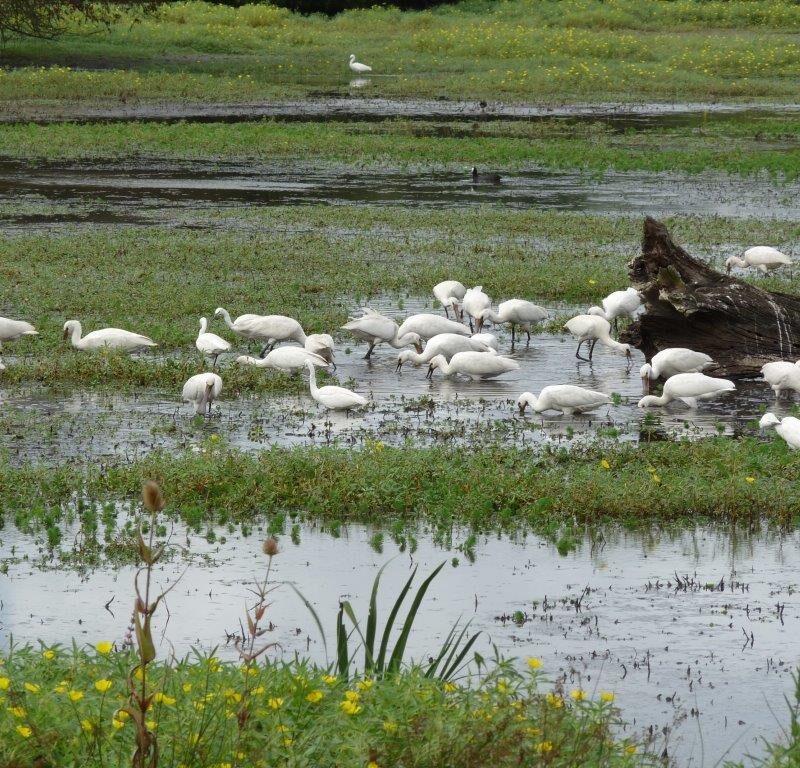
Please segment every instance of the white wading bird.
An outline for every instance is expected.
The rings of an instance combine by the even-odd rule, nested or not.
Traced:
[[[288,372],[295,371],[305,368],[308,361],[317,367],[325,367],[330,364],[326,359],[319,355],[309,352],[302,348],[294,346],[286,346],[274,349],[263,358],[258,358],[247,356],[240,356],[235,359],[238,364],[247,365],[264,368],[269,368]]]
[[[485,332],[474,334],[470,337],[472,340],[479,341],[485,344],[486,346],[495,351],[499,350],[498,342],[496,337],[493,333]]]
[[[205,317],[201,317],[199,322],[200,328],[195,344],[196,348],[204,355],[212,356],[213,360],[212,367],[216,366],[217,359],[219,355],[230,350],[231,344],[226,340],[215,334],[207,332],[208,322]]]
[[[82,338],[82,327],[80,322],[76,320],[70,320],[63,325],[64,339],[69,338],[73,347],[82,350],[97,350],[103,347],[128,352],[147,347],[157,347],[156,343],[146,336],[115,328],[108,328],[92,331]]]
[[[369,342],[369,347],[364,359],[369,359],[376,345],[384,342],[397,349],[411,345],[415,346],[418,352],[422,352],[421,337],[416,333],[399,334],[399,327],[395,321],[369,308],[364,308],[362,316],[352,319],[341,328],[348,331],[357,338]]]
[[[603,318],[593,315],[578,315],[567,322],[563,327],[579,340],[576,356],[580,360],[591,361],[595,344],[599,342],[603,345],[617,351],[624,352],[630,359],[630,346],[626,344],[621,344],[610,337],[610,323]],[[580,355],[580,349],[584,342],[590,342],[589,358],[585,358]]]
[[[22,336],[33,335],[38,335],[38,333],[32,324],[25,321],[14,320],[0,317],[0,349],[3,343],[14,340]]]
[[[761,373],[766,382],[769,383],[775,394],[776,398],[780,397],[782,392],[800,392],[800,360],[797,364],[786,361],[777,361],[765,364],[761,369]]]
[[[708,400],[735,389],[734,383],[730,380],[713,378],[698,372],[677,374],[669,378],[664,384],[662,396],[658,397],[651,395],[646,396],[639,401],[638,406],[642,408],[652,406],[662,406],[674,400],[681,400],[691,407],[696,407],[698,400]]]
[[[775,414],[768,412],[760,419],[759,426],[763,429],[773,426],[778,435],[786,442],[790,449],[797,450],[800,446],[800,419],[793,417],[786,417],[779,419]]]
[[[454,354],[449,363],[444,355],[438,355],[430,360],[427,378],[432,379],[434,370],[438,368],[444,376],[463,375],[475,380],[488,379],[493,378],[507,372],[518,370],[520,366],[515,360],[492,353],[482,352],[467,351]]]
[[[215,311],[215,317],[222,317],[227,326],[235,333],[251,341],[265,343],[262,356],[279,341],[293,340],[304,346],[307,351],[318,354],[333,364],[334,344],[332,337],[328,334],[311,334],[307,336],[299,322],[291,317],[280,315],[269,315],[243,314],[232,320],[227,310],[219,306]]]
[[[776,249],[768,246],[756,246],[745,251],[743,258],[735,256],[729,257],[725,263],[727,273],[730,274],[732,267],[741,267],[745,268],[752,267],[760,269],[765,274],[782,266],[789,265],[793,263],[790,257]]]
[[[603,393],[571,385],[554,385],[543,388],[538,398],[532,392],[524,392],[518,399],[517,403],[520,414],[524,414],[526,408],[529,404],[537,414],[550,410],[560,411],[566,415],[588,411],[611,402],[611,397]]]
[[[616,330],[618,317],[626,317],[634,318],[635,314],[642,305],[642,300],[640,294],[633,288],[627,288],[629,289],[613,292],[601,301],[603,307],[597,306],[593,306],[588,309],[587,314],[602,317],[608,321],[613,322]]]
[[[309,372],[309,383],[311,396],[318,403],[329,410],[348,410],[367,405],[369,400],[352,391],[342,387],[329,385],[318,388],[316,384],[315,368],[313,362],[309,361],[305,364]]]
[[[428,363],[438,355],[444,355],[448,361],[457,353],[466,351],[485,352],[493,355],[495,351],[482,340],[449,333],[437,335],[426,344],[424,351],[420,354],[410,350],[402,350],[398,357],[396,371],[400,371],[404,362],[410,362],[415,365]]]
[[[207,372],[191,376],[185,383],[182,392],[182,399],[193,403],[197,414],[211,413],[211,403],[220,396],[223,385],[222,379],[216,373]]]
[[[367,73],[372,71],[371,67],[365,64],[357,62],[355,54],[351,54],[349,58],[349,66],[350,70],[356,73],[361,74]]]
[[[643,365],[640,370],[640,374],[645,392],[649,391],[649,381],[661,378],[665,379],[680,373],[686,373],[701,372],[714,363],[709,355],[686,348],[667,348],[654,355],[650,362]]]
[[[477,332],[481,332],[485,321],[490,321],[496,324],[510,324],[512,335],[511,345],[513,351],[515,343],[515,329],[518,325],[520,333],[524,331],[527,335],[527,341],[530,342],[530,333],[531,325],[543,321],[547,316],[547,310],[529,301],[517,299],[512,299],[500,303],[496,312],[489,307],[481,312],[477,320]]]
[[[425,340],[431,339],[438,335],[445,333],[470,336],[470,331],[461,323],[444,318],[439,315],[427,313],[411,315],[400,326],[398,332],[400,336],[410,333],[415,333]]]
[[[470,333],[474,330],[473,325],[473,321],[477,321],[482,312],[491,307],[491,298],[482,290],[482,286],[477,286],[467,290],[462,301],[462,310],[469,316]]]
[[[452,308],[454,313],[454,317],[459,318],[461,313],[459,303],[463,298],[466,292],[465,286],[460,282],[453,280],[447,280],[441,282],[434,286],[433,291],[434,296],[444,308],[445,314],[449,319],[448,306]]]

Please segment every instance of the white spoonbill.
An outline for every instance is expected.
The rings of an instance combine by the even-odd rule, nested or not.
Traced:
[[[141,348],[158,346],[149,337],[124,330],[115,328],[107,328],[93,331],[82,337],[82,327],[80,322],[76,320],[69,320],[63,325],[64,339],[69,338],[73,347],[82,350],[97,350],[105,347],[126,352],[131,352]]]
[[[402,350],[398,357],[396,371],[400,371],[404,362],[410,362],[415,365],[428,363],[438,355],[444,355],[448,361],[457,353],[467,351],[483,352],[492,354],[496,351],[491,349],[484,341],[470,337],[449,333],[434,336],[426,345],[424,350],[421,354],[410,350]]]
[[[197,414],[208,413],[210,416],[212,402],[220,395],[223,385],[221,377],[214,373],[206,372],[192,376],[185,382],[182,392],[182,399],[193,403]]]
[[[746,250],[743,257],[730,256],[725,263],[727,273],[729,274],[733,266],[746,268],[751,267],[760,269],[765,274],[784,265],[790,265],[793,263],[790,257],[775,248],[767,246],[756,246]]]
[[[294,346],[286,346],[277,348],[271,351],[263,358],[258,358],[247,356],[240,356],[236,358],[236,363],[244,365],[250,365],[263,368],[270,368],[287,372],[295,371],[305,368],[308,361],[317,367],[326,367],[329,363],[326,359],[319,355],[309,352],[302,348]]]
[[[308,334],[303,345],[305,350],[310,353],[315,354],[323,358],[336,369],[336,366],[334,358],[335,354],[335,346],[333,338],[330,334],[324,333],[315,333],[313,334]]]
[[[496,336],[492,333],[486,332],[473,334],[470,338],[477,341],[480,341],[492,350],[496,351],[500,350]]]
[[[0,349],[5,342],[14,340],[22,336],[33,335],[38,335],[38,333],[33,325],[25,321],[14,320],[0,317]]]
[[[368,405],[368,400],[362,396],[352,391],[342,387],[329,385],[318,388],[316,384],[315,367],[311,361],[307,361],[306,366],[309,371],[309,383],[311,396],[318,403],[329,410],[347,410]]]
[[[800,363],[793,363],[786,361],[776,361],[765,364],[761,369],[761,373],[766,382],[769,383],[775,394],[776,398],[779,398],[782,392],[800,392]]]
[[[219,355],[230,350],[231,344],[226,340],[215,334],[207,332],[208,322],[205,317],[201,317],[199,322],[200,328],[198,336],[195,343],[196,347],[202,354],[213,357],[212,367],[215,367]]]
[[[463,311],[469,316],[470,331],[474,331],[473,324],[473,320],[477,322],[482,312],[491,307],[491,298],[483,291],[482,286],[476,286],[467,290],[462,301],[462,305]]]
[[[649,380],[655,380],[659,378],[668,378],[677,374],[700,372],[714,363],[709,355],[686,348],[667,348],[654,355],[650,362],[643,365],[640,370],[640,375],[645,385],[646,390],[649,386]]]
[[[760,428],[765,429],[773,425],[778,435],[784,439],[790,449],[797,450],[800,446],[800,419],[791,416],[780,419],[773,413],[767,412],[761,419],[759,423]]]
[[[265,343],[263,353],[280,341],[293,340],[304,346],[307,337],[298,321],[291,317],[280,315],[269,315],[243,314],[232,320],[230,315],[226,309],[218,307],[215,311],[214,317],[222,317],[227,326],[235,333],[249,340]]]
[[[729,380],[709,377],[700,372],[676,374],[668,379],[664,385],[662,395],[658,397],[651,395],[646,396],[639,401],[638,406],[642,408],[652,406],[662,406],[674,400],[681,400],[691,407],[696,407],[698,400],[708,400],[735,389],[734,383]]]
[[[372,71],[371,67],[365,64],[357,62],[355,54],[351,54],[349,58],[349,68],[354,72],[360,74],[367,73]]]
[[[432,379],[434,370],[438,368],[444,376],[452,376],[458,374],[466,376],[473,380],[490,379],[507,372],[518,370],[520,366],[516,361],[506,357],[491,353],[470,351],[456,353],[448,362],[443,354],[437,355],[430,360],[427,378]]]
[[[463,299],[466,292],[465,286],[458,281],[452,280],[447,280],[441,282],[434,286],[433,290],[433,294],[443,307],[445,312],[446,317],[449,317],[448,310],[448,306],[452,308],[456,319],[460,314],[459,302]]]
[[[422,339],[427,340],[444,333],[456,334],[469,337],[471,332],[462,324],[447,318],[443,318],[439,315],[427,313],[421,313],[409,316],[400,326],[398,332],[400,336],[409,333],[417,333]]]
[[[623,352],[630,358],[630,346],[626,344],[621,344],[610,337],[610,323],[603,318],[593,315],[578,315],[567,322],[563,327],[579,340],[576,357],[582,360],[591,361],[594,348],[597,342],[611,349]],[[584,342],[591,342],[588,360],[580,355],[580,349]]]
[[[593,306],[588,309],[587,314],[599,316],[614,324],[616,329],[618,317],[626,317],[634,318],[636,312],[642,305],[642,300],[640,294],[634,288],[630,287],[625,290],[615,291],[602,300],[602,307],[598,306]]]
[[[372,352],[377,344],[384,342],[397,349],[412,345],[416,347],[418,352],[422,352],[421,337],[416,333],[410,333],[400,334],[398,325],[395,321],[369,308],[364,308],[362,316],[352,319],[341,328],[348,331],[357,338],[364,340],[370,344],[364,359],[370,359]]]
[[[515,327],[519,326],[520,333],[526,331],[528,343],[530,340],[530,326],[547,318],[547,310],[529,301],[518,299],[512,299],[500,303],[496,312],[489,307],[480,313],[477,320],[477,331],[481,333],[484,322],[488,320],[497,324],[510,324],[512,334],[512,351],[515,344]]]
[[[524,392],[518,399],[517,403],[520,414],[524,414],[526,408],[529,404],[537,414],[549,410],[560,411],[566,415],[588,411],[611,402],[611,397],[603,393],[571,385],[551,385],[542,389],[537,398],[532,392]]]

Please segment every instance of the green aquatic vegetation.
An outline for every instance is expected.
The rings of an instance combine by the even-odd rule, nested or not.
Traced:
[[[0,154],[12,157],[59,159],[102,159],[138,156],[157,158],[203,158],[271,162],[284,159],[350,164],[354,159],[361,168],[400,165],[467,168],[476,161],[502,169],[529,166],[556,169],[581,169],[596,174],[607,170],[698,173],[709,171],[750,175],[766,172],[776,177],[794,179],[800,171],[800,121],[795,115],[768,118],[743,116],[737,120],[713,113],[698,126],[653,129],[620,133],[601,123],[569,123],[559,119],[519,122],[454,123],[450,124],[397,120],[372,122],[284,123],[269,121],[246,123],[157,123],[21,125],[0,126]]]
[[[0,96],[9,111],[20,111],[26,101],[55,112],[71,101],[122,105],[141,100],[212,101],[254,101],[267,98],[369,94],[380,97],[499,99],[503,101],[565,101],[595,100],[795,98],[799,56],[796,37],[800,15],[791,0],[652,3],[645,13],[637,0],[548,2],[513,0],[501,4],[471,1],[414,13],[378,8],[348,12],[333,18],[294,15],[283,9],[261,4],[234,8],[197,2],[166,3],[159,13],[138,23],[125,16],[109,28],[76,26],[55,42],[11,41],[4,50],[4,60],[23,67],[5,71],[0,79]],[[346,55],[351,49],[376,69],[365,88],[351,87]]]

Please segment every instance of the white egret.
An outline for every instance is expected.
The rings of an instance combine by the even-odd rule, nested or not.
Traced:
[[[470,336],[470,332],[463,324],[447,318],[443,318],[439,315],[427,313],[421,313],[409,316],[400,326],[398,332],[400,336],[409,333],[417,333],[423,340],[428,340],[438,335],[446,333]]]
[[[421,336],[416,333],[410,333],[400,334],[398,325],[395,321],[369,308],[364,308],[362,316],[352,319],[341,328],[348,331],[357,338],[364,340],[370,344],[364,359],[370,359],[372,352],[377,344],[384,342],[397,349],[411,345],[415,346],[418,352],[422,352]]]
[[[489,307],[481,312],[477,319],[477,331],[481,333],[484,322],[488,320],[497,324],[507,324],[511,325],[512,338],[511,345],[513,350],[515,343],[515,327],[519,326],[520,332],[526,332],[528,342],[530,342],[530,332],[531,326],[547,318],[547,310],[529,301],[517,299],[512,299],[500,303],[496,312]]]
[[[591,307],[587,310],[587,314],[602,317],[608,321],[613,322],[616,330],[618,317],[628,317],[633,318],[638,310],[642,305],[642,299],[639,293],[634,288],[630,287],[625,290],[615,291],[602,300],[602,307],[596,306]]]
[[[124,330],[115,328],[105,328],[90,332],[86,336],[82,336],[82,327],[80,322],[76,320],[69,320],[63,325],[64,339],[69,338],[73,347],[82,350],[97,350],[103,348],[113,349],[128,352],[143,348],[158,346],[149,337]]]
[[[222,390],[223,384],[221,377],[214,373],[206,372],[192,376],[185,382],[182,392],[182,399],[193,403],[197,414],[203,414],[207,412],[210,416],[212,402],[219,397]]]
[[[769,383],[775,394],[776,398],[779,398],[782,392],[800,392],[800,361],[793,363],[786,361],[776,361],[765,364],[761,369],[761,373],[766,382]]]
[[[791,416],[780,419],[773,413],[767,412],[760,420],[759,425],[761,429],[766,429],[772,426],[780,437],[782,437],[791,450],[797,450],[800,446],[800,419]]]
[[[277,348],[271,351],[263,358],[258,358],[247,356],[240,356],[236,358],[236,363],[244,365],[250,365],[263,368],[270,368],[287,372],[295,371],[305,368],[308,361],[317,367],[326,367],[329,363],[326,359],[319,355],[309,352],[302,348],[294,346],[286,346]]]
[[[309,383],[311,396],[318,403],[329,410],[348,410],[367,405],[369,400],[352,391],[342,387],[329,385],[318,388],[316,384],[315,367],[311,361],[307,361],[306,366],[309,371]]]
[[[709,355],[686,348],[667,348],[654,355],[650,362],[643,365],[640,370],[640,376],[644,380],[667,378],[680,373],[687,373],[700,372],[714,363]]]
[[[537,414],[549,410],[560,411],[566,415],[588,411],[611,402],[610,396],[603,393],[571,385],[552,385],[543,388],[538,397],[530,392],[524,392],[518,399],[517,403],[520,414],[524,414],[526,407],[530,405]]]
[[[483,312],[491,307],[491,298],[483,291],[482,286],[476,286],[467,290],[462,301],[462,305],[463,311],[469,316],[470,331],[473,331],[473,320],[477,322]]]
[[[415,365],[428,363],[437,355],[444,355],[448,361],[457,353],[467,351],[484,352],[492,354],[496,351],[491,349],[484,341],[451,333],[445,333],[433,337],[426,345],[423,353],[417,353],[411,350],[404,350],[399,353],[396,371],[400,371],[404,362],[410,362]]]
[[[459,303],[464,297],[466,290],[465,286],[458,281],[452,280],[447,280],[441,282],[434,286],[433,291],[434,296],[444,308],[445,314],[449,319],[448,307],[452,308],[456,318],[460,317],[460,310]]]
[[[435,370],[439,369],[444,376],[463,375],[475,380],[489,379],[511,371],[518,370],[520,366],[515,360],[495,354],[484,352],[466,351],[457,353],[448,361],[443,354],[437,355],[430,360],[427,378],[432,379]]]
[[[355,54],[351,54],[349,58],[349,68],[354,72],[360,74],[367,73],[372,71],[371,67],[365,64],[357,62]]]
[[[789,265],[793,263],[791,258],[777,249],[767,246],[758,246],[747,249],[744,253],[743,257],[730,256],[725,263],[727,273],[729,274],[733,266],[746,268],[751,267],[759,269],[765,274],[782,266]]]
[[[231,345],[228,341],[213,333],[207,332],[208,322],[205,317],[201,317],[199,322],[200,328],[198,336],[195,343],[196,347],[202,354],[213,357],[212,367],[215,367],[219,355],[230,350]]]
[[[593,315],[579,315],[572,318],[563,327],[579,340],[576,356],[580,360],[591,361],[594,348],[597,342],[611,349],[623,352],[630,358],[630,346],[626,344],[621,344],[610,337],[610,323],[603,318]],[[580,355],[580,349],[584,342],[591,342],[588,360]]]
[[[3,343],[14,340],[22,336],[33,335],[38,335],[38,332],[32,324],[28,322],[0,317],[0,349]]]
[[[677,374],[667,379],[664,385],[662,395],[658,397],[651,395],[646,396],[639,401],[638,407],[662,406],[674,400],[681,400],[691,407],[696,407],[698,400],[708,400],[735,389],[735,384],[729,380],[709,377],[699,372]]]

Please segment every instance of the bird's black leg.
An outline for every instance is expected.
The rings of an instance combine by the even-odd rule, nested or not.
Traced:
[[[527,341],[526,346],[529,346],[531,338],[531,335],[530,330],[528,330],[526,331],[527,337]]]
[[[511,345],[511,350],[513,353],[515,346],[515,327],[513,323],[511,325],[512,334]]]
[[[212,371],[216,366],[216,364],[218,355],[216,354],[213,355],[212,366]]]
[[[592,360],[593,352],[595,346],[597,342],[597,339],[594,339],[591,344],[589,354],[589,361],[591,361]]]
[[[585,340],[580,340],[576,352],[576,358],[583,360],[588,362],[587,358],[584,357],[580,355],[580,351],[583,344]]]
[[[365,356],[364,355],[364,359],[369,360],[371,357],[371,355],[375,346],[375,342],[371,342],[369,346],[368,350]]]
[[[469,320],[470,332],[473,333],[474,333],[473,325],[472,316],[469,316]]]
[[[265,345],[261,352],[260,357],[263,358],[269,350],[270,349],[270,345],[268,344],[266,345]]]
[[[449,318],[449,315],[447,306],[446,303],[443,307],[445,312],[446,318],[450,319]]]

